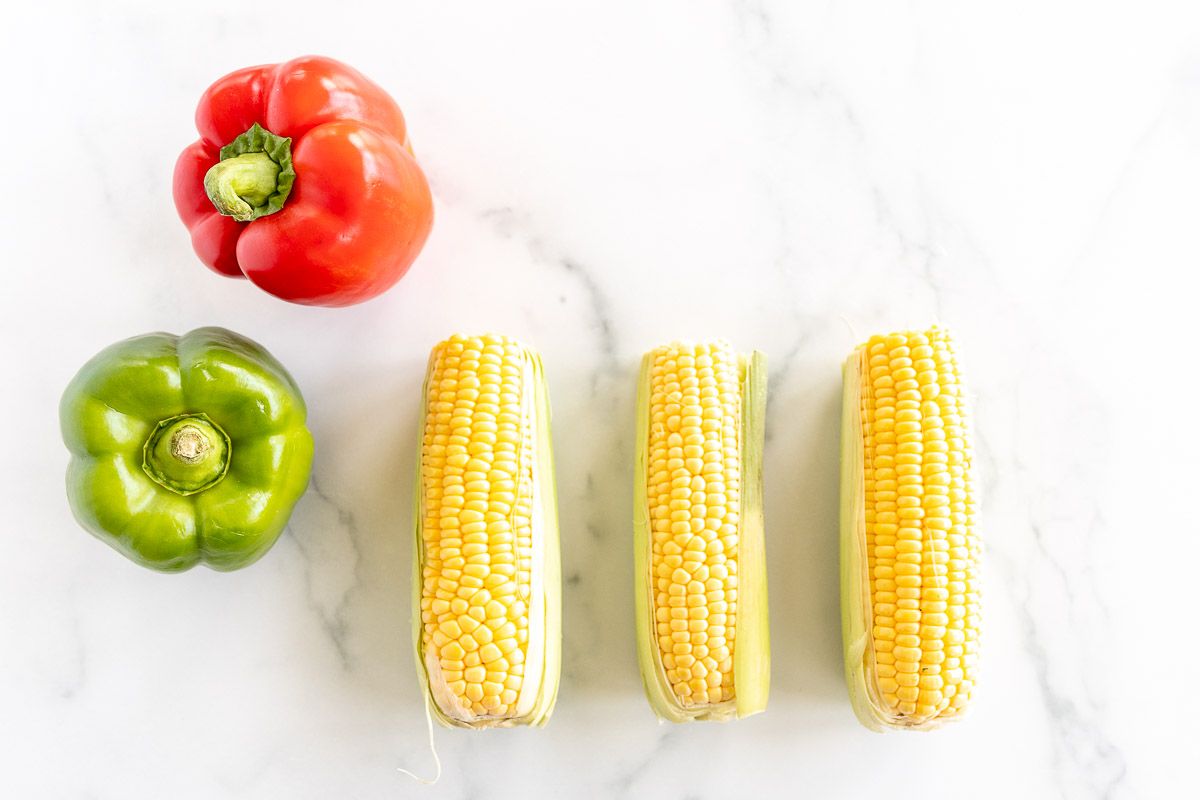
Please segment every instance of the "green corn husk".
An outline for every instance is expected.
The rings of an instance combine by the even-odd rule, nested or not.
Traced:
[[[861,355],[857,351],[844,363],[841,440],[840,519],[840,564],[842,625],[845,675],[852,708],[859,721],[870,730],[881,732],[887,729],[888,721],[877,712],[878,703],[874,698],[867,679],[867,660],[870,656],[871,633],[869,587],[866,573],[865,524],[862,499],[864,464],[863,459],[864,447],[859,389],[861,378]]]
[[[534,514],[540,513],[542,568],[540,585],[542,601],[540,620],[530,619],[530,641],[540,632],[543,645],[541,681],[535,705],[526,716],[506,718],[485,717],[467,721],[449,713],[439,705],[426,664],[421,615],[422,588],[424,496],[420,465],[416,473],[414,505],[415,528],[412,581],[412,629],[418,676],[427,707],[435,718],[444,726],[472,729],[524,726],[541,727],[547,724],[555,705],[559,684],[561,656],[561,574],[558,518],[550,427],[551,408],[542,360],[537,352],[522,345],[522,351],[528,363],[527,379],[533,391],[531,406],[536,418],[534,484],[535,497]],[[422,390],[422,410],[428,398],[428,384],[434,365],[431,357]],[[418,465],[422,438],[418,430]],[[540,587],[534,577],[534,592]],[[535,548],[538,527],[535,522]]]
[[[660,719],[673,722],[700,720],[730,721],[766,710],[770,676],[770,652],[762,489],[762,458],[765,429],[767,378],[765,355],[756,351],[740,358],[742,394],[741,458],[742,468],[741,518],[738,549],[738,609],[733,653],[734,671],[734,700],[695,708],[683,707],[671,689],[658,651],[653,610],[654,584],[651,568],[652,531],[646,485],[648,462],[652,352],[644,356],[638,384],[634,508],[634,584],[638,657],[643,686],[652,709]]]

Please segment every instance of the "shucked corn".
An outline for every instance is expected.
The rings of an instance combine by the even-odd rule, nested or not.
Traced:
[[[559,643],[559,584],[558,541],[548,423],[549,410],[539,356],[510,338],[494,335],[473,337],[456,335],[433,348],[426,382],[417,507],[417,575],[414,582],[420,616],[415,625],[419,666],[438,718],[448,724],[474,728],[544,723],[552,710],[558,681]]]
[[[765,707],[769,676],[769,650],[766,622],[766,587],[761,510],[761,454],[765,400],[765,369],[761,354],[742,358],[725,343],[690,345],[678,343],[657,348],[644,358],[639,394],[639,429],[635,527],[637,612],[643,681],[655,712],[668,720],[723,719],[755,713]]]
[[[560,624],[558,541],[548,423],[549,406],[539,357],[509,338],[455,336],[435,348],[430,359],[418,481],[414,632],[420,670],[435,715],[446,724],[473,728],[546,723],[557,692]],[[843,434],[842,573],[847,676],[854,710],[868,728],[926,729],[963,713],[975,684],[978,658],[980,545],[975,530],[975,503],[965,404],[950,336],[937,328],[870,338],[846,362]],[[762,355],[739,356],[724,344],[675,344],[647,353],[640,376],[635,504],[635,580],[639,659],[647,695],[655,712],[666,720],[731,719],[764,710],[769,686],[769,649],[761,497],[761,465],[766,379]]]
[[[951,339],[946,331],[935,329],[873,337],[850,357],[845,367],[842,540],[843,614],[847,675],[853,705],[861,720],[871,728],[927,728],[963,713],[975,684],[978,656],[979,606],[978,576],[980,545],[976,532],[971,451],[963,392]]]

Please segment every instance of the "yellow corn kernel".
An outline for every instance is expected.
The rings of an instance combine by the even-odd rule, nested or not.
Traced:
[[[418,486],[418,557],[420,570],[418,652],[434,705],[444,723],[475,727],[544,723],[551,710],[557,685],[558,591],[557,534],[553,503],[553,473],[549,467],[548,410],[539,357],[514,340],[499,335],[455,336],[434,347],[427,376]]]
[[[869,727],[926,728],[962,712],[976,680],[979,615],[978,577],[980,546],[976,532],[972,461],[964,397],[952,341],[946,330],[936,329],[876,336],[855,351],[846,364],[843,445],[843,613],[848,679],[856,712]]]
[[[761,354],[742,358],[726,343],[674,344],[658,347],[645,356],[639,393],[639,507],[636,512],[638,587],[639,625],[646,629],[639,637],[644,682],[656,713],[670,720],[722,719],[754,713],[765,707],[769,672],[760,501],[761,422],[765,405],[765,371]],[[753,576],[746,656],[758,654],[744,683],[737,674],[743,630],[733,622],[743,611],[738,596],[739,576],[746,571]]]
[[[727,345],[675,345],[655,349],[650,374],[650,419],[648,497],[653,530],[651,568],[658,577],[654,603],[654,610],[667,609],[670,595],[704,598],[708,602],[726,602],[725,590],[734,588],[732,574],[723,581],[715,580],[711,595],[706,596],[704,583],[695,579],[696,573],[722,564],[737,567],[737,533],[740,516],[741,465],[739,439],[741,423],[741,367],[738,356]],[[710,654],[687,670],[677,671],[671,684],[685,707],[722,703],[734,699],[733,670],[724,671]],[[698,647],[708,643],[708,620],[698,617],[657,622],[657,634]],[[681,565],[671,570],[663,546],[673,542],[685,555]],[[726,636],[731,648],[735,647],[733,630]],[[659,649],[663,657],[672,651]],[[737,603],[728,603],[731,613]],[[684,695],[684,685],[692,690]]]

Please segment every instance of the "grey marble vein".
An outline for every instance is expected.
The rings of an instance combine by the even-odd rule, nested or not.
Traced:
[[[361,588],[361,554],[358,542],[358,526],[354,515],[321,489],[318,477],[314,475],[296,518],[289,527],[291,538],[305,562],[304,582],[306,598],[344,669],[351,670],[356,665],[349,642],[352,633],[349,609],[354,593]],[[333,570],[340,567],[340,575]]]

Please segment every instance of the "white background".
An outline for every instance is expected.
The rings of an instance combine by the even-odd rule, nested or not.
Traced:
[[[1196,756],[1198,539],[1195,305],[1200,234],[1200,11],[1194,2],[674,2],[326,3],[30,4],[6,13],[0,37],[0,365],[0,794],[24,798],[724,797],[765,796],[855,797],[895,791],[928,797],[1155,797],[1187,795]],[[420,380],[428,348],[451,332],[493,329],[521,337],[544,352],[553,395],[565,574],[564,671],[558,710],[545,731],[436,732],[446,772],[437,788],[416,787],[395,768],[432,771],[409,643],[410,498]],[[962,724],[928,735],[874,735],[856,726],[842,687],[836,552],[839,362],[866,334],[936,322],[956,331],[974,398],[987,559],[984,676],[973,712]],[[346,310],[293,307],[199,265],[170,202],[170,174],[202,89],[227,70],[314,52],[345,59],[388,89],[401,103],[438,204],[434,234],[411,274],[383,298]],[[276,549],[249,570],[163,576],[138,568],[76,528],[64,499],[57,398],[77,367],[111,341],[152,330],[184,331],[211,323],[255,337],[287,364],[306,394],[318,453],[313,484]],[[769,712],[726,725],[657,726],[642,696],[634,658],[630,544],[634,378],[639,354],[665,339],[715,336],[768,353],[772,377],[765,472],[774,674]]]

